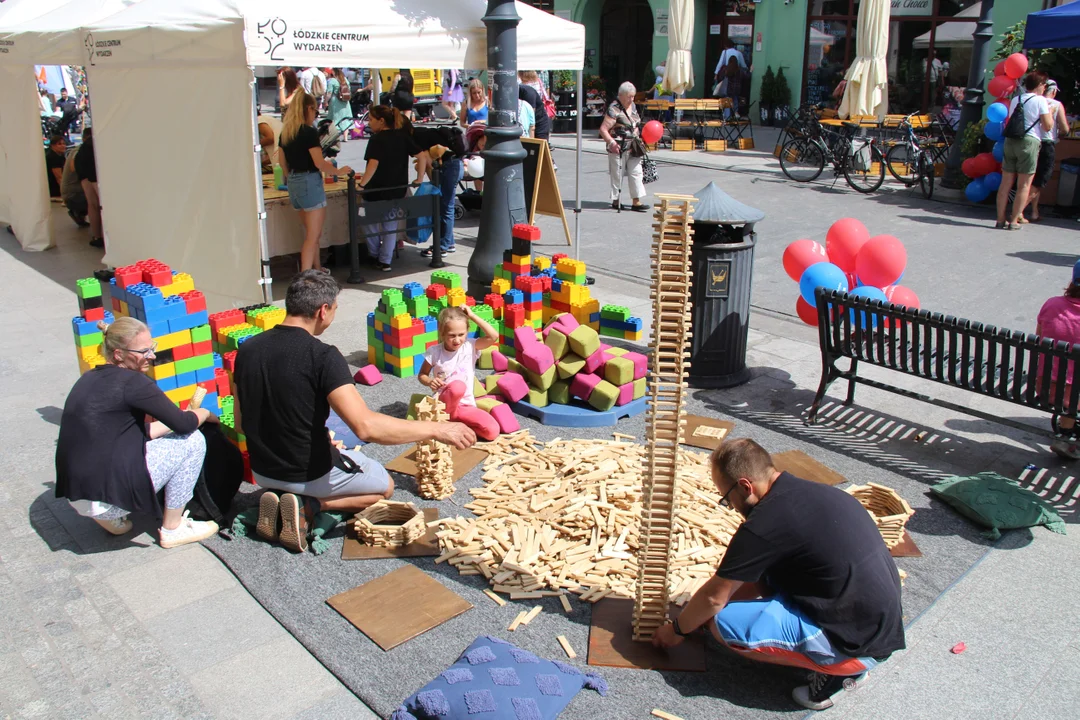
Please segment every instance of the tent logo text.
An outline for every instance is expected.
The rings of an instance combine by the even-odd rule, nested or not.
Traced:
[[[257,32],[259,36],[267,44],[263,54],[268,55],[271,60],[283,62],[284,58],[278,54],[278,50],[284,45],[285,41],[284,37],[287,32],[288,28],[286,21],[280,18],[268,19],[257,24]]]

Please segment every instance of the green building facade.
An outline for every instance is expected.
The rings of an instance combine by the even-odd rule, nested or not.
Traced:
[[[727,39],[741,52],[753,72],[743,91],[746,100],[756,103],[766,68],[783,69],[792,92],[791,106],[804,102],[832,102],[832,94],[856,53],[858,0],[695,0],[694,67],[696,85],[687,95],[691,97],[711,97],[715,67]],[[959,91],[966,84],[971,58],[971,38],[981,7],[977,0],[892,0],[888,62],[890,82],[890,112],[937,111],[954,109]],[[652,85],[656,66],[666,58],[668,0],[548,0],[542,4],[560,16],[582,24],[586,27],[586,74],[610,92],[627,79],[644,91]],[[1053,0],[996,0],[993,13],[995,35],[1025,18],[1027,14],[1057,3]]]

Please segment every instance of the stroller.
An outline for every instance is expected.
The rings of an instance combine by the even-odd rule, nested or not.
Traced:
[[[480,121],[469,126],[465,133],[465,144],[467,151],[463,160],[464,169],[462,179],[458,182],[459,190],[455,199],[455,220],[461,220],[467,211],[477,211],[481,209],[483,196],[481,192],[472,187],[471,183],[484,179],[484,171],[483,160],[480,155],[485,144],[485,135],[486,125]]]
[[[335,126],[329,118],[325,118],[319,122],[317,128],[323,155],[325,158],[332,158],[337,156],[340,151],[340,144],[342,135],[353,127],[354,118],[344,118]]]

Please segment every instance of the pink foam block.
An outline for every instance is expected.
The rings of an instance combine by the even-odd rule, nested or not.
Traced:
[[[643,378],[646,376],[648,367],[648,358],[643,354],[635,352],[628,352],[622,356],[622,357],[633,362],[635,367],[634,376],[635,380]]]
[[[497,350],[493,350],[491,354],[492,363],[494,371],[499,373],[506,372],[508,368],[508,358]]]
[[[609,345],[601,342],[599,348],[601,351],[605,351],[611,349],[612,346]]]
[[[587,401],[596,385],[601,381],[602,377],[590,373],[580,372],[571,379],[570,390],[570,394]]]
[[[527,325],[514,329],[515,348],[519,354],[526,349],[539,343],[535,334],[535,330],[531,325]]]
[[[496,421],[500,427],[500,431],[505,434],[516,432],[521,428],[516,418],[509,405],[504,404],[500,404],[491,409],[490,414]]]
[[[630,403],[633,399],[633,394],[634,386],[632,382],[619,386],[619,394],[615,404],[618,406],[622,406]]]
[[[524,378],[520,375],[513,373],[508,373],[499,378],[496,387],[504,397],[514,402],[518,401],[525,397],[528,393],[528,386]]]
[[[548,371],[555,363],[554,355],[551,349],[547,346],[539,342],[535,342],[520,349],[517,358],[518,362],[527,369],[537,374],[541,375]]]
[[[354,378],[355,382],[363,385],[370,386],[377,384],[383,380],[382,375],[378,368],[374,365],[367,365],[362,367],[355,373]]]
[[[585,359],[585,364],[581,372],[588,373],[595,373],[602,367],[606,361],[605,355],[603,350],[598,350]]]
[[[578,327],[580,323],[576,319],[571,313],[565,313],[557,317],[556,322],[566,328],[566,334],[568,334]]]

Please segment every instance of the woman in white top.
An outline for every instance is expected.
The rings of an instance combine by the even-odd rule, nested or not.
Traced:
[[[1059,138],[1059,133],[1069,134],[1069,126],[1063,104],[1055,99],[1058,91],[1058,84],[1053,80],[1047,80],[1044,94],[1053,123],[1051,128],[1040,133],[1041,140],[1036,170],[1032,183],[1028,204],[1031,209],[1030,222],[1039,222],[1041,218],[1039,203],[1041,192],[1052,175],[1055,162],[1055,146]],[[1022,224],[1029,222],[1021,215],[1018,221]]]
[[[997,197],[997,229],[1020,230],[1019,218],[1027,204],[1030,187],[1036,170],[1042,132],[1050,130],[1053,123],[1044,95],[1047,78],[1046,74],[1038,71],[1027,74],[1024,80],[1025,91],[1011,101],[1006,129],[1015,111],[1022,113],[1024,136],[1017,138],[1005,137],[1002,178]],[[1016,191],[1011,217],[1006,222],[1006,212],[1008,208],[1009,194],[1015,181]]]

